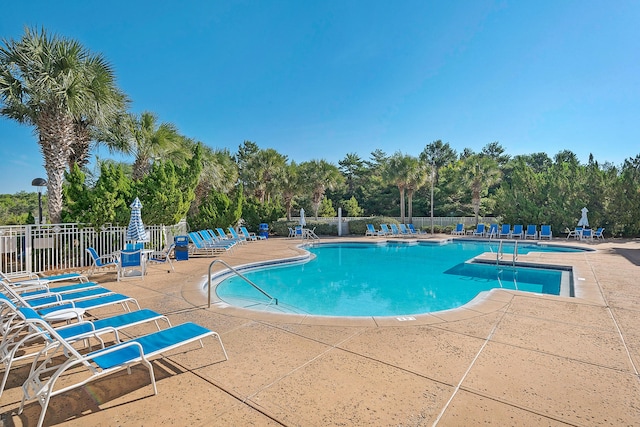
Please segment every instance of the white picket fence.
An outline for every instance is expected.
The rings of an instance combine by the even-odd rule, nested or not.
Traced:
[[[91,265],[91,261],[86,251],[87,247],[94,247],[99,255],[111,254],[125,247],[126,239],[126,227],[114,226],[104,226],[96,230],[92,227],[81,224],[48,224],[44,225],[0,226],[0,262],[1,270],[7,274],[39,273],[55,271],[82,270]],[[186,234],[186,223],[181,223],[174,226],[151,226],[145,227],[149,236],[149,242],[144,245],[152,250],[161,250],[173,241],[174,236]]]

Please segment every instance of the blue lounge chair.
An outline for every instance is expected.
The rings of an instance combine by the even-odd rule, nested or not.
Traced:
[[[473,236],[484,236],[486,231],[485,228],[486,228],[484,223],[479,223],[476,228],[477,229],[473,232]]]
[[[228,229],[231,235],[231,239],[236,241],[240,243],[245,243],[247,242],[247,238],[243,235],[242,236],[238,235],[238,234],[234,228],[230,227],[228,227]]]
[[[487,237],[492,238],[497,238],[498,236],[498,224],[492,223],[491,225],[490,223],[489,229],[486,233]]]
[[[380,231],[375,230],[373,224],[366,224],[367,230],[365,234],[365,236],[376,236],[383,235],[385,234]]]
[[[411,236],[411,234],[405,224],[401,223],[400,225],[399,223],[399,235],[404,237]]]
[[[550,240],[552,239],[552,235],[551,226],[549,225],[541,225],[541,229],[539,234],[539,238],[542,239],[546,238]]]
[[[411,223],[406,225],[410,233],[416,235],[418,235],[427,234],[421,230],[417,230],[414,225],[414,224]]]
[[[464,224],[462,223],[458,223],[454,229],[451,232],[452,235],[464,235],[465,233]]]
[[[513,230],[511,234],[511,237],[514,238],[518,237],[520,238],[524,238],[523,224],[517,224],[515,226],[514,224]]]
[[[240,226],[240,230],[246,239],[249,241],[266,240],[266,237],[261,235],[257,235],[257,234],[253,232],[249,232],[245,226]]]
[[[218,255],[225,252],[231,248],[225,244],[219,244],[216,242],[205,242],[200,235],[196,232],[189,232],[188,235],[192,243],[191,252],[196,255],[206,255],[213,256]]]
[[[391,236],[392,234],[392,233],[387,224],[381,224],[380,227],[381,227],[382,235],[387,236]]]
[[[537,239],[538,235],[537,230],[537,226],[534,224],[529,224],[527,227],[524,237],[525,239],[531,237],[529,238]]]
[[[65,311],[73,312],[75,308],[86,311],[105,307],[117,304],[121,305],[125,311],[130,312],[129,302],[135,304],[139,311],[140,307],[136,299],[125,295],[111,292],[99,294],[92,297],[77,299],[59,299],[57,295],[50,295],[40,297],[35,300],[22,298],[22,296],[16,293],[9,287],[5,287],[5,294],[17,305],[37,309],[38,313],[44,317],[51,316],[58,312]],[[63,296],[66,294],[59,294]]]
[[[226,361],[228,357],[219,335],[215,332],[193,323],[186,323],[126,341],[86,354],[82,354],[30,308],[18,308],[26,322],[33,328],[41,329],[55,343],[49,352],[39,352],[32,364],[29,375],[23,386],[23,397],[18,413],[22,414],[26,401],[37,400],[41,406],[41,412],[37,423],[38,427],[42,426],[51,397],[84,385],[95,379],[123,369],[129,369],[132,364],[141,363],[148,369],[154,392],[157,395],[157,387],[152,366],[148,359],[182,346],[197,342],[203,347],[202,339],[209,337],[216,337],[222,348]],[[56,380],[63,375],[69,381],[69,376],[63,374],[70,370],[84,369],[87,375],[76,383],[67,382],[61,387],[56,387]]]
[[[219,227],[214,230],[218,233],[218,237],[219,241],[224,242],[232,242],[237,244],[242,242],[238,239],[236,239],[227,235],[224,230],[220,227]]]
[[[391,236],[394,237],[398,237],[400,236],[400,232],[397,225],[393,223],[390,224],[391,232]]]
[[[104,342],[100,336],[104,334],[115,334],[116,339],[119,339],[118,332],[124,329],[146,323],[154,322],[157,328],[161,330],[158,321],[164,320],[170,328],[171,324],[167,317],[148,309],[144,309],[93,321],[83,321],[56,328],[61,337],[70,342],[86,340],[88,344],[90,338],[96,338],[104,348]],[[40,349],[34,352],[24,351],[22,347],[38,336],[49,342],[49,336],[39,328],[35,330],[32,329],[34,325],[28,325],[24,316],[6,296],[0,293],[0,306],[4,305],[7,309],[5,313],[10,312],[15,315],[11,324],[5,324],[6,328],[5,339],[0,346],[0,360],[6,367],[0,387],[0,397],[2,394],[13,362],[34,357]]]
[[[504,238],[502,237],[510,238],[512,234],[511,233],[511,228],[510,224],[502,224],[501,229],[499,233],[499,238]]]
[[[15,285],[50,285],[48,284],[64,281],[78,281],[82,283],[88,282],[88,278],[84,275],[77,273],[71,273],[48,276],[40,276],[34,273],[27,273],[15,275],[8,275],[1,271],[0,272],[0,278]]]
[[[103,268],[107,268],[112,267],[117,268],[118,265],[117,260],[113,255],[107,255],[99,256],[96,251],[93,247],[88,247],[86,250],[91,258],[92,264],[88,275],[90,276],[94,273],[96,269]]]
[[[203,241],[208,245],[215,246],[222,246],[229,250],[233,250],[238,243],[237,241],[230,239],[223,239],[218,236],[214,230],[210,229],[206,229],[196,232],[201,236]]]

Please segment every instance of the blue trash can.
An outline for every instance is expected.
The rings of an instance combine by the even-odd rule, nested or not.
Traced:
[[[266,223],[261,223],[259,226],[259,235],[264,238],[267,239],[269,235],[269,225]]]
[[[188,242],[189,244],[188,236],[175,236],[174,239],[175,246],[174,251],[175,259],[178,261],[187,260],[189,259],[188,250]]]

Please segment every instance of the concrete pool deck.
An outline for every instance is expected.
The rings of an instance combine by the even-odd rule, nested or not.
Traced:
[[[52,399],[45,421],[47,425],[93,426],[188,425],[386,426],[461,425],[640,425],[640,283],[640,240],[611,240],[583,245],[598,251],[578,253],[535,253],[519,257],[522,261],[573,266],[576,298],[554,297],[497,289],[459,309],[418,316],[413,320],[390,318],[330,318],[250,312],[216,303],[207,309],[206,293],[201,289],[211,258],[197,258],[174,263],[176,272],[168,274],[165,267],[152,267],[144,280],[115,282],[115,273],[100,273],[91,278],[112,290],[137,298],[141,306],[166,314],[174,324],[190,320],[219,332],[230,358],[226,362],[216,340],[206,339],[204,349],[193,346],[175,351],[153,361],[159,392],[154,397],[146,370],[135,365],[130,376],[124,370]],[[5,393],[0,398],[0,426],[34,425],[41,409],[36,401],[28,404],[23,414],[16,414],[22,397],[20,386],[29,365],[23,364],[12,370]],[[278,238],[248,244],[221,258],[232,265],[301,255],[297,240]],[[122,312],[102,310],[91,314],[101,317]],[[130,333],[150,332],[151,328],[140,327]],[[553,244],[577,244],[554,238]]]

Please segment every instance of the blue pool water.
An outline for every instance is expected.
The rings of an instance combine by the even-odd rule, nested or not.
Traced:
[[[413,244],[323,244],[306,248],[316,257],[309,262],[244,272],[245,276],[278,300],[278,310],[289,312],[333,316],[393,316],[426,313],[458,307],[470,301],[480,292],[500,287],[540,293],[559,294],[563,272],[558,270],[500,267],[494,265],[464,263],[481,253],[497,251],[498,243],[454,241],[443,245],[429,243]],[[219,283],[216,291],[219,297],[230,304],[262,310],[269,300],[237,276]],[[525,254],[531,251],[576,251],[576,249],[530,244],[519,244],[517,253]],[[513,245],[505,244],[504,254],[513,253]]]

